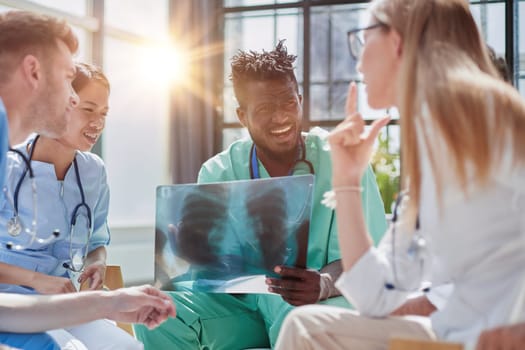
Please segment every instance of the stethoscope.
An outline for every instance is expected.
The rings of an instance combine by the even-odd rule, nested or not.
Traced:
[[[31,225],[31,230],[25,230],[32,236],[31,245],[36,238],[37,212],[37,188],[33,170],[30,163],[32,157],[34,152],[34,147],[31,147],[29,154],[29,160],[20,150],[9,148],[10,151],[18,154],[26,165],[26,168],[23,172],[15,188],[15,195],[12,202],[13,212],[14,212],[13,217],[9,219],[6,226],[8,234],[13,237],[20,235],[24,229],[24,226],[21,221],[18,212],[18,194],[23,180],[28,172],[31,183],[33,210],[33,217]],[[16,249],[18,248],[23,249],[19,246],[15,246],[11,243],[7,243],[6,246],[9,249]],[[6,194],[6,198],[10,198],[7,194],[7,188],[3,188]],[[37,141],[39,136],[36,136],[33,142]],[[49,240],[53,239],[54,235],[50,235]],[[42,241],[47,241],[47,239]]]
[[[401,192],[397,198],[393,209],[392,218],[392,237],[391,241],[392,261],[392,266],[395,284],[393,283],[385,283],[384,287],[389,290],[395,290],[407,292],[413,292],[414,290],[402,288],[398,282],[397,266],[396,261],[396,247],[395,243],[396,239],[396,224],[399,218],[398,209],[405,195],[406,194]],[[415,230],[406,253],[411,260],[415,261],[421,254],[426,248],[426,241],[420,232],[420,218],[418,214],[416,219]],[[428,286],[421,289],[422,292],[426,292],[430,291],[430,287]],[[420,260],[420,264],[423,265],[423,260]],[[423,266],[420,267],[422,271]]]
[[[307,167],[309,174],[315,175],[314,168],[311,162],[306,159],[306,152],[304,140],[301,136],[300,139],[298,152],[298,156],[290,171],[288,175],[293,175],[295,169],[298,168],[298,165],[303,164]],[[260,179],[260,172],[255,143],[253,143],[251,147],[250,154],[250,175],[251,179]]]
[[[70,222],[69,251],[70,263],[64,263],[63,267],[75,272],[80,272],[84,267],[88,249],[89,242],[92,235],[92,216],[91,209],[85,199],[85,195],[80,176],[77,160],[74,157],[73,162],[77,185],[81,196],[81,202],[73,210]],[[11,148],[9,150],[18,154],[26,164],[26,168],[17,183],[13,196],[13,216],[7,223],[7,233],[13,237],[18,236],[23,230],[23,226],[20,219],[18,209],[18,202],[20,189],[28,171],[31,183],[33,202],[33,213],[32,228],[30,231],[26,230],[31,234],[32,238],[29,244],[30,246],[35,240],[39,243],[48,243],[61,234],[57,229],[46,239],[38,238],[36,230],[37,222],[36,216],[37,204],[36,184],[33,170],[31,166],[31,162],[39,135],[37,135],[34,140],[27,145],[29,149],[29,157],[27,158],[21,151]],[[87,238],[82,255],[77,254],[73,254],[73,239],[76,229],[77,218],[83,215],[86,219]],[[9,249],[13,249],[20,250],[26,247],[19,245],[13,245],[11,242],[5,245]],[[85,213],[80,209],[85,208]]]
[[[92,234],[92,216],[91,209],[85,199],[85,195],[81,181],[77,161],[75,157],[73,161],[78,188],[81,195],[81,203],[77,204],[73,210],[70,225],[69,248],[70,263],[63,263],[63,267],[64,267],[74,272],[80,272],[83,270],[88,252],[89,241],[90,241]],[[73,254],[73,240],[77,219],[79,216],[83,216],[87,218],[86,222],[87,236],[82,255],[77,254]],[[85,215],[80,209],[85,208]]]

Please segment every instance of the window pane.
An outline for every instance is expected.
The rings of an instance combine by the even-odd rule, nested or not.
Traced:
[[[150,37],[163,37],[167,36],[169,28],[168,21],[169,5],[169,0],[152,0],[148,1],[138,0],[111,0],[105,2],[105,16],[106,24],[112,27],[133,33],[138,35]]]
[[[325,120],[330,119],[329,110],[328,104],[329,104],[328,98],[329,96],[328,85],[310,85],[310,114],[311,120]]]
[[[224,58],[225,65],[224,70],[226,78],[230,73],[230,59],[236,54],[238,50],[260,50],[263,48],[267,50],[273,48],[275,41],[275,31],[274,20],[275,11],[258,11],[256,12],[246,12],[231,14],[226,14],[225,19],[225,29]]]
[[[374,153],[371,160],[371,164],[375,173],[378,186],[382,196],[386,213],[391,213],[393,205],[399,189],[400,163],[399,150],[399,127],[395,125],[390,125],[381,130],[378,138],[375,143],[374,149]]]
[[[521,94],[525,99],[525,77],[524,79],[520,79],[519,82],[519,89]]]
[[[471,11],[486,42],[499,54],[504,55],[505,53],[505,20],[505,3],[493,3],[489,4],[471,5]]]
[[[341,120],[345,117],[344,108],[349,82],[353,80],[360,81],[356,69],[356,61],[350,56],[346,39],[346,34],[348,30],[365,24],[368,20],[368,15],[365,9],[367,5],[360,5],[349,5],[314,7],[312,11],[311,32],[312,36],[310,53],[311,59],[310,71],[312,85],[310,89],[311,99],[311,120]],[[366,103],[366,96],[360,96],[360,104]],[[366,114],[365,118],[372,117]]]
[[[91,62],[91,47],[92,49],[91,42],[91,33],[86,30],[76,26],[71,26],[79,41],[79,47],[77,52],[74,58],[75,61]]]
[[[223,92],[223,111],[224,121],[227,123],[234,123],[238,121],[236,114],[236,110],[238,106],[238,103],[234,94],[233,87],[230,83],[229,85],[225,86]]]
[[[295,53],[302,48],[302,20],[297,19],[302,16],[302,12],[296,9],[288,9],[284,10],[258,11],[244,12],[225,15],[225,63],[229,72],[229,59],[239,50],[271,50],[275,45],[279,39],[286,39],[286,45],[291,53]]]
[[[286,39],[285,44],[289,53],[298,56],[295,65],[296,69],[295,74],[300,84],[302,80],[302,68],[303,64],[302,51],[302,11],[295,9],[285,9],[287,10],[257,11],[245,12],[230,14],[226,14],[225,19],[224,70],[224,90],[223,95],[224,117],[224,122],[238,122],[235,111],[238,105],[233,93],[233,88],[230,80],[231,68],[231,58],[240,50],[247,51],[252,50],[260,52],[263,49],[267,51],[272,50],[280,39]]]
[[[356,79],[355,61],[350,56],[346,39],[346,34],[348,30],[364,24],[368,18],[364,5],[344,5],[340,6],[315,7],[312,11],[311,24],[311,65],[310,69],[312,82],[319,82],[330,83],[336,80],[341,80],[350,81],[350,79]]]
[[[249,6],[254,6],[263,5],[274,4],[274,0],[224,0],[224,7],[228,7]]]
[[[316,8],[312,10],[311,23],[310,58],[311,62],[310,69],[310,79],[312,83],[326,82],[328,78],[329,66],[328,62],[329,58],[327,54],[330,48],[330,42],[329,38],[330,36],[329,27],[330,15],[328,11],[323,8]]]
[[[298,0],[224,0],[224,7],[252,6],[269,5],[275,4],[284,3],[296,2]]]
[[[111,189],[110,222],[112,226],[154,225],[155,207],[154,196],[156,185],[168,182],[168,146],[169,118],[168,109],[169,103],[168,90],[141,77],[143,67],[140,61],[143,47],[106,36],[104,51],[105,70],[111,83],[110,108],[104,133],[103,153],[107,168],[109,185]]]
[[[47,7],[59,10],[65,12],[73,14],[79,16],[87,16],[87,0],[77,0],[73,1],[69,0],[52,0],[54,1],[46,0],[30,0],[31,2]]]
[[[518,15],[517,19],[519,24],[517,36],[519,57],[518,64],[518,71],[520,75],[520,78],[525,79],[525,0],[521,0],[518,5]],[[519,88],[523,96],[525,96],[525,89],[524,80],[520,80]]]
[[[91,37],[90,33],[86,30],[77,26],[71,25],[71,26],[79,41],[79,48],[74,58],[75,61],[83,61],[90,62],[91,52],[91,43],[90,39]],[[17,10],[11,7],[0,5],[0,13],[12,10]]]
[[[345,80],[350,79],[354,80],[359,78],[356,69],[356,62],[349,53],[347,41],[347,31],[357,27],[364,27],[368,22],[369,17],[363,5],[347,6],[333,7],[333,12],[331,20],[332,25],[331,38],[332,56],[331,73],[334,80],[341,79]]]
[[[334,83],[332,87],[332,96],[331,107],[330,112],[332,119],[344,119],[346,116],[345,107],[348,90],[348,83]]]
[[[14,8],[2,5],[0,5],[0,12],[6,12],[14,9]]]

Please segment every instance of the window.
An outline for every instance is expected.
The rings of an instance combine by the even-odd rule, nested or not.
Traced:
[[[518,43],[518,62],[517,66],[518,86],[522,96],[525,98],[525,22],[525,0],[520,0],[518,4],[518,11],[517,15],[514,20],[519,24],[518,32],[516,34],[517,37],[516,40]]]
[[[397,111],[379,111],[370,109],[367,104],[365,91],[355,67],[356,63],[348,53],[346,41],[346,31],[356,26],[363,25],[367,19],[366,11],[367,1],[339,1],[334,5],[334,1],[318,0],[293,2],[289,1],[249,0],[224,0],[224,39],[225,45],[224,58],[223,127],[221,136],[223,148],[247,133],[237,121],[235,115],[236,102],[228,76],[230,72],[229,60],[238,49],[268,50],[274,47],[278,39],[287,38],[286,44],[290,53],[298,55],[296,73],[303,95],[303,109],[307,127],[319,126],[329,129],[338,124],[344,117],[344,103],[349,82],[353,80],[358,83],[358,109],[367,118],[373,119],[388,113],[394,117],[378,145],[393,159],[390,170],[391,183],[395,184],[400,173],[399,158],[399,150],[400,140]],[[484,37],[498,54],[505,56],[507,35],[502,28],[506,28],[506,6],[510,6],[513,1],[471,1],[471,10]],[[514,39],[519,42],[519,62],[518,87],[525,97],[525,21],[517,21],[525,16],[525,0],[519,0],[519,13],[515,14],[514,22],[520,24]],[[393,198],[384,198],[385,202],[390,202]]]
[[[97,63],[97,58],[101,59],[103,68],[111,83],[110,106],[106,127],[102,137],[102,146],[98,151],[105,161],[111,193],[109,223],[112,235],[112,242],[108,250],[108,263],[123,265],[127,283],[147,282],[153,279],[152,258],[155,212],[155,190],[157,185],[169,183],[169,151],[168,147],[169,133],[169,88],[156,80],[162,73],[160,65],[142,60],[149,43],[165,40],[169,35],[168,8],[169,0],[154,0],[146,2],[139,0],[118,0],[104,1],[105,8],[96,10],[93,4],[101,2],[84,0],[35,0],[16,2],[16,9],[40,12],[66,19],[72,26],[80,41],[77,60]],[[105,26],[104,46],[94,45],[100,26]],[[0,11],[10,10],[15,2],[6,0],[7,6],[0,0]],[[105,23],[98,22],[96,16],[101,16],[104,10]]]
[[[151,62],[145,54],[148,43],[163,40],[168,36],[168,0],[158,0],[146,2],[139,0],[113,0],[105,2],[106,35],[104,39],[104,67],[112,86],[110,98],[110,111],[108,115],[106,128],[104,132],[102,154],[107,167],[108,179],[111,191],[110,223],[113,228],[134,226],[145,227],[153,227],[155,215],[155,189],[157,185],[169,183],[168,169],[169,89],[157,79],[163,72],[153,59]]]
[[[49,1],[41,0],[35,0],[33,4],[29,3],[22,7],[13,7],[5,5],[2,5],[2,1],[0,1],[0,12],[5,12],[11,10],[25,10],[38,11],[50,14],[60,18],[64,18],[70,22],[73,30],[77,36],[79,41],[79,48],[75,58],[77,60],[90,60],[91,54],[91,43],[89,21],[79,16],[86,16],[86,1],[81,1],[71,2],[66,0],[56,1],[48,5]],[[59,10],[62,12],[55,12]]]
[[[296,75],[303,97],[304,116],[307,127],[321,126],[330,129],[344,118],[344,105],[349,81],[358,82],[359,94],[358,109],[369,118],[373,118],[384,115],[385,111],[373,111],[367,105],[363,87],[355,68],[356,62],[351,59],[346,42],[346,31],[352,27],[364,24],[367,19],[366,4],[323,5],[323,1],[318,1],[310,7],[304,4],[294,4],[287,7],[271,1],[225,1],[225,7],[238,6],[252,6],[239,9],[225,9],[224,91],[223,95],[224,127],[221,135],[223,148],[238,138],[246,136],[247,132],[238,122],[235,116],[235,109],[237,105],[229,79],[230,69],[230,58],[239,50],[272,50],[279,39],[284,39],[289,52],[298,56],[296,62]],[[399,146],[398,127],[394,125],[392,130],[387,131],[386,135],[393,135],[386,139],[386,148],[394,154],[398,153]],[[399,177],[399,164],[398,156],[394,156],[395,168],[397,172],[393,177]],[[309,33],[311,37],[306,37],[303,33]],[[262,10],[258,5],[266,5]],[[306,18],[305,13],[311,14]],[[306,48],[308,55],[304,54]]]

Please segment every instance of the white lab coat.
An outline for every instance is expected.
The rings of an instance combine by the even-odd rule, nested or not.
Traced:
[[[492,173],[490,184],[483,187],[470,185],[467,196],[453,177],[452,164],[446,157],[444,145],[437,144],[437,137],[431,138],[440,170],[444,179],[441,195],[442,205],[440,210],[434,178],[423,138],[428,138],[432,131],[427,130],[420,140],[422,167],[422,185],[420,209],[421,234],[426,242],[426,248],[418,250],[416,255],[411,257],[406,253],[414,230],[404,223],[402,212],[396,225],[395,242],[397,279],[394,275],[392,251],[392,226],[377,249],[373,247],[349,270],[342,274],[336,285],[347,299],[364,315],[380,317],[385,316],[403,303],[410,292],[405,290],[417,289],[423,280],[431,280],[434,285],[452,282],[454,287],[443,308],[431,315],[432,327],[438,337],[445,340],[462,342],[468,345],[474,344],[480,332],[484,329],[524,319],[525,310],[521,307],[525,283],[525,167],[512,168],[510,164],[511,154],[506,152],[498,169]],[[396,289],[385,288],[386,282],[395,285]]]

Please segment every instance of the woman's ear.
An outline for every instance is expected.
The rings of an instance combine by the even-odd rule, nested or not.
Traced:
[[[401,57],[403,49],[403,41],[401,35],[395,30],[391,29],[389,33],[390,39],[399,58],[400,57]]]

